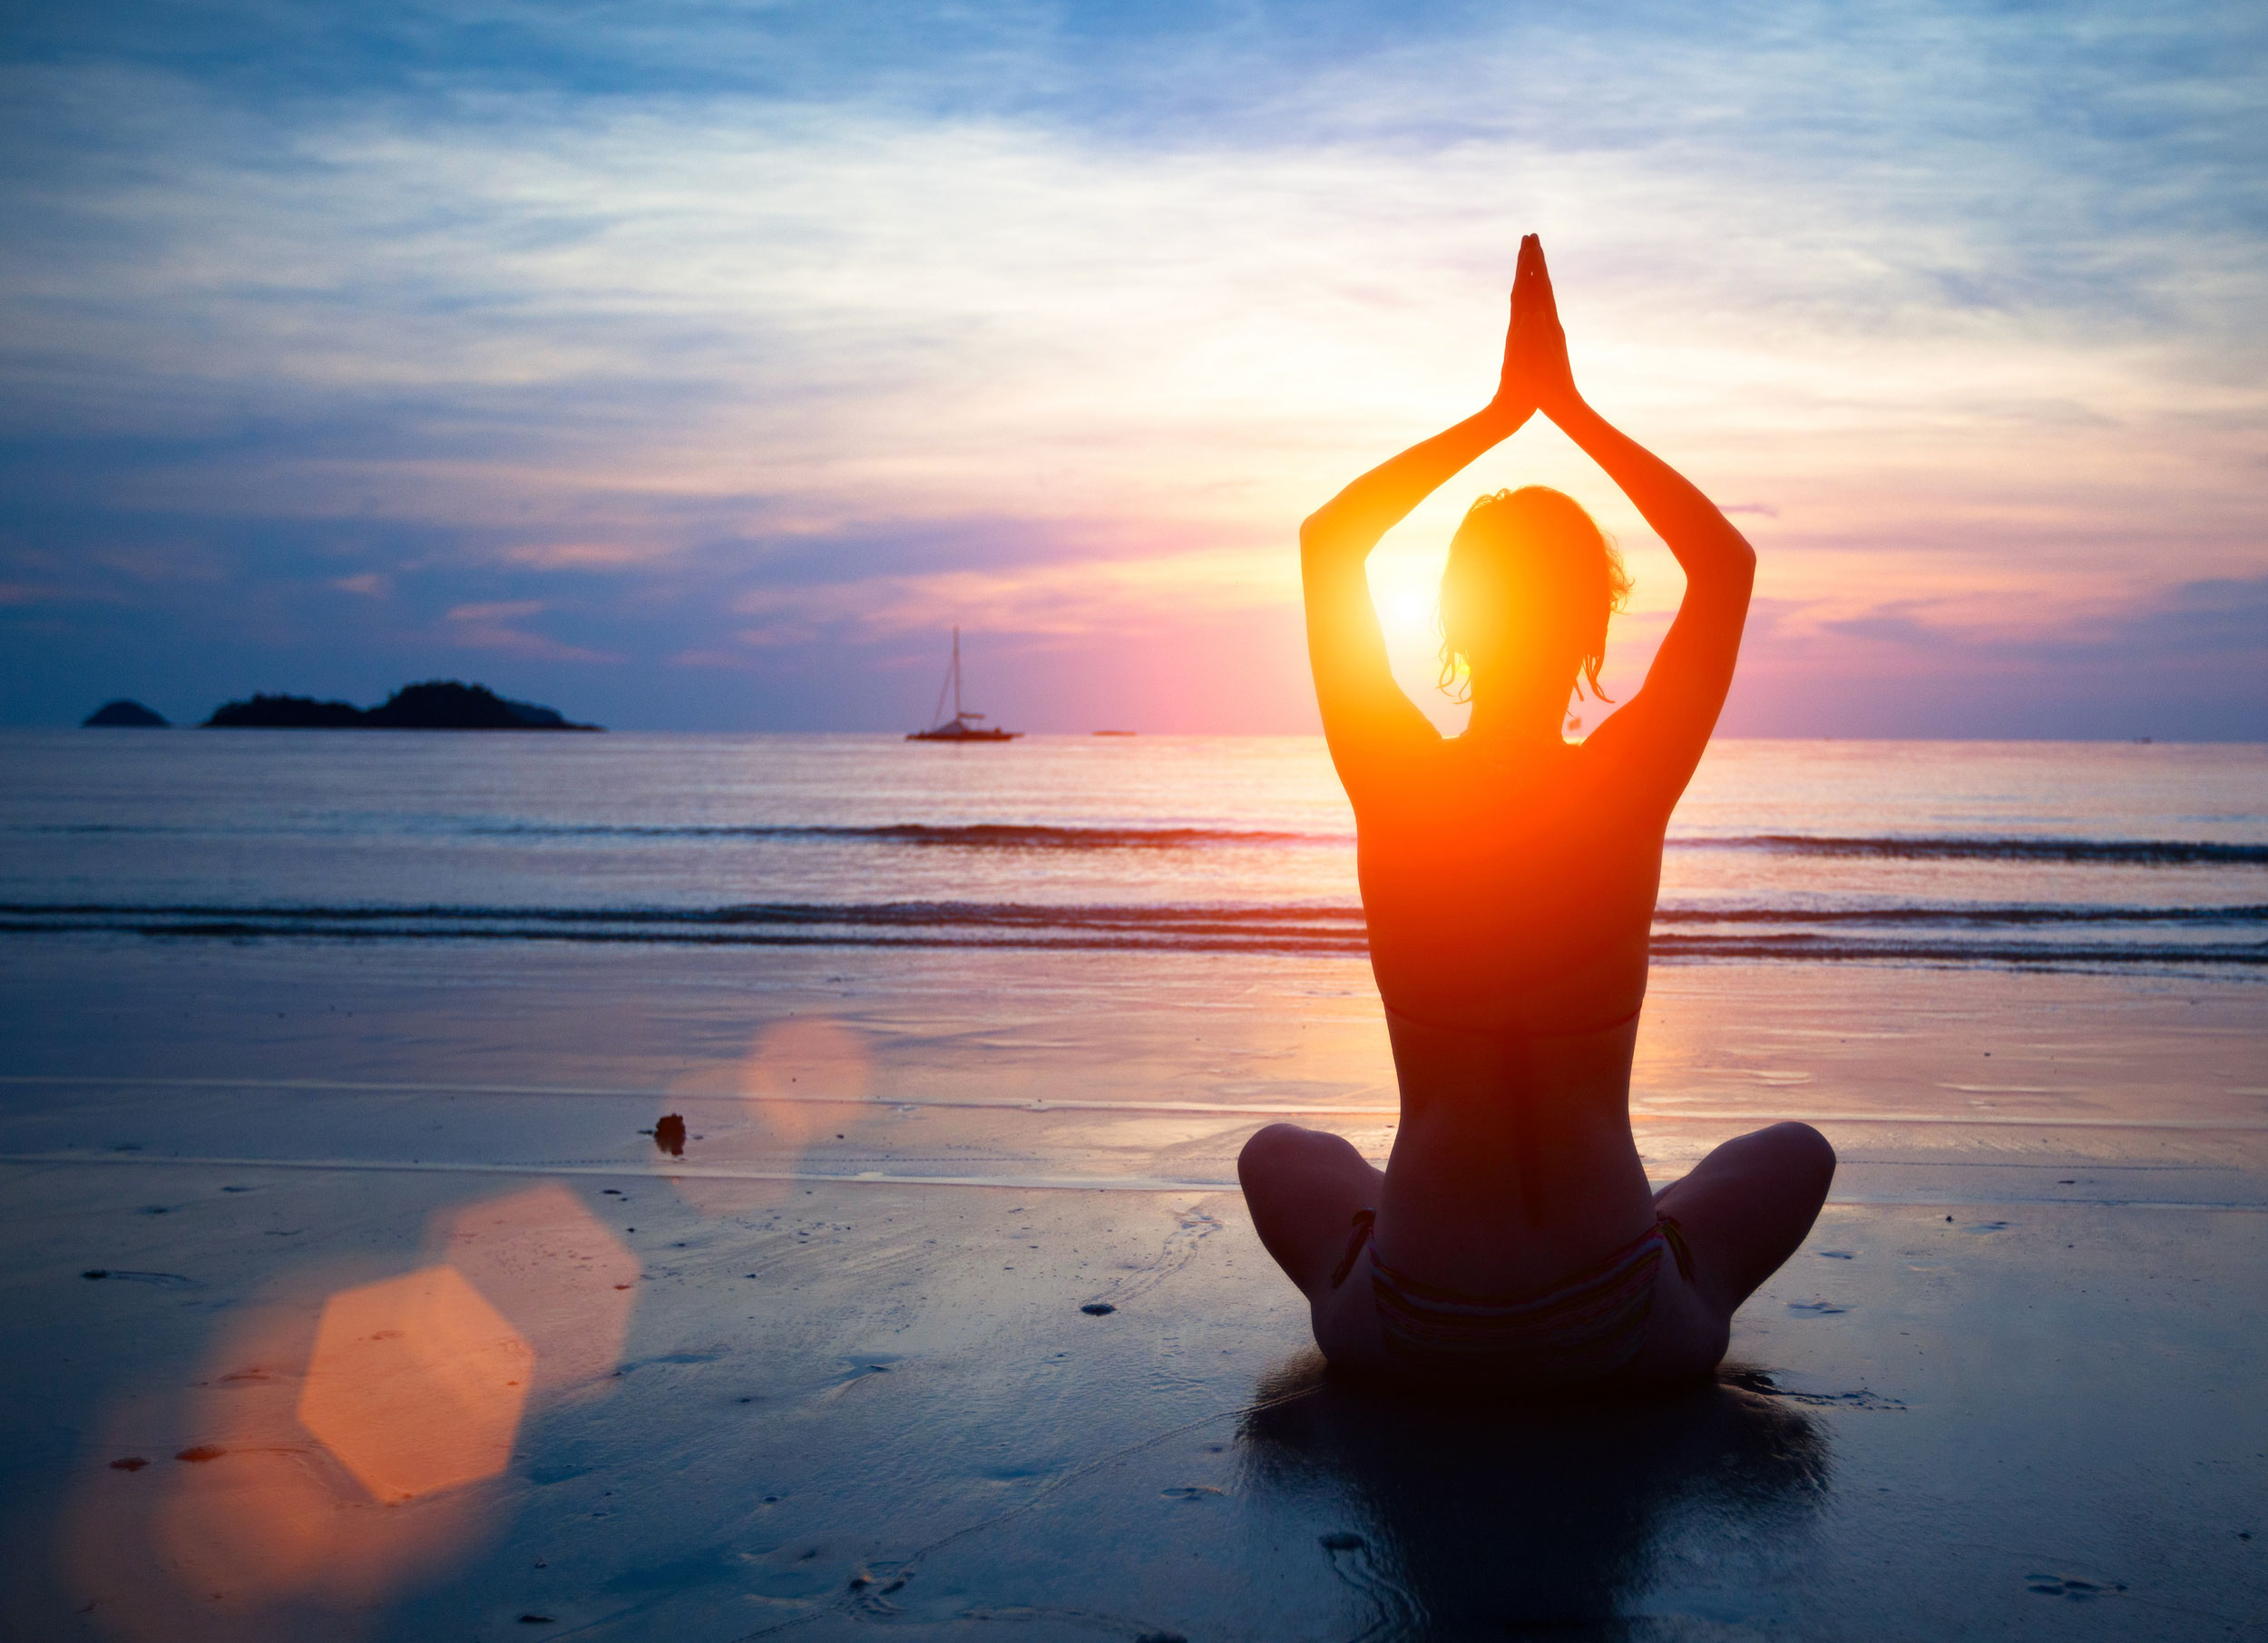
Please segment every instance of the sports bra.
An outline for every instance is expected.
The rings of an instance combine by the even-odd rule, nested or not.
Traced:
[[[1518,1041],[1570,1039],[1601,1034],[1627,1025],[1642,1012],[1643,1004],[1611,1021],[1593,1026],[1564,1030],[1524,1032],[1433,1022],[1387,1003],[1384,1008],[1389,1016],[1433,1032],[1495,1041],[1511,1040]]]

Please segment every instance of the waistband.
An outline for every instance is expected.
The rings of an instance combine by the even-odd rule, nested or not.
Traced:
[[[1690,1282],[1690,1254],[1676,1219],[1662,1216],[1637,1237],[1549,1289],[1516,1296],[1476,1296],[1416,1280],[1393,1269],[1371,1251],[1371,1288],[1387,1357],[1400,1370],[1427,1383],[1565,1387],[1605,1379],[1621,1368],[1637,1350],[1651,1310],[1657,1274],[1667,1254]],[[1375,1214],[1365,1210],[1354,1216],[1354,1237],[1332,1280],[1343,1284],[1371,1237]]]
[[[1435,1022],[1388,1004],[1383,1006],[1388,1016],[1432,1032],[1497,1042],[1573,1039],[1598,1035],[1626,1026],[1640,1015],[1643,1006],[1635,1007],[1626,1014],[1597,1025],[1572,1029],[1544,1031],[1520,1031]]]
[[[1681,1225],[1676,1218],[1657,1213],[1654,1226],[1560,1287],[1579,1287],[1600,1271],[1609,1269],[1650,1241],[1657,1239],[1668,1250],[1681,1276],[1690,1285],[1695,1279],[1691,1251]],[[1376,1213],[1374,1208],[1364,1207],[1353,1213],[1349,1243],[1329,1278],[1334,1291],[1343,1285],[1374,1234]],[[1519,1297],[1481,1297],[1441,1291],[1459,1302],[1484,1306],[1520,1308],[1549,1296],[1552,1292]],[[1374,1255],[1374,1267],[1384,1266]],[[1408,1284],[1396,1274],[1394,1282]]]

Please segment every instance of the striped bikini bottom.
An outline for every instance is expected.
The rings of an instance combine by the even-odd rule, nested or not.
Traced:
[[[1564,1386],[1599,1381],[1624,1366],[1637,1351],[1648,1318],[1662,1257],[1667,1252],[1689,1283],[1692,1277],[1690,1254],[1676,1220],[1663,1216],[1645,1233],[1551,1289],[1519,1297],[1481,1297],[1420,1282],[1393,1269],[1372,1247],[1372,1287],[1389,1362],[1412,1379],[1438,1384]],[[1357,1211],[1351,1243],[1332,1280],[1334,1288],[1344,1282],[1371,1237],[1375,1211]]]

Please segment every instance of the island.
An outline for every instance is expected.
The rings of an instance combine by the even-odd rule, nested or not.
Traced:
[[[205,722],[205,728],[246,729],[517,730],[599,731],[604,727],[571,721],[552,708],[502,698],[484,685],[451,680],[435,680],[402,687],[379,705],[365,710],[347,702],[300,696],[260,694],[222,705]]]
[[[170,728],[170,720],[140,702],[130,699],[116,699],[106,703],[84,719],[82,728]]]

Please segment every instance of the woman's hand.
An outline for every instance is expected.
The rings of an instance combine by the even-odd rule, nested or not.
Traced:
[[[1562,413],[1582,403],[1574,384],[1554,295],[1539,237],[1530,233],[1521,240],[1511,300],[1511,314],[1500,386],[1491,410],[1518,422],[1539,410],[1559,421]]]

